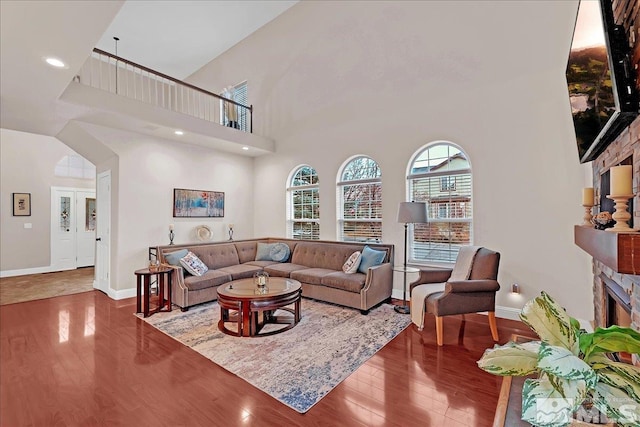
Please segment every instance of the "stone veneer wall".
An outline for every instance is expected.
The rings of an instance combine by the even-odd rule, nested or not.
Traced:
[[[633,155],[633,178],[634,208],[634,228],[640,228],[640,169],[640,116],[614,141],[607,148],[597,159],[592,162],[594,187],[596,195],[596,200],[600,200],[600,176],[612,166],[616,165],[629,156]],[[625,291],[631,295],[632,313],[632,327],[640,332],[640,276],[620,274],[595,259],[593,263],[594,283],[593,287],[595,312],[594,319],[596,326],[605,326],[605,295],[602,281],[599,277],[601,273],[623,287]],[[635,358],[634,362],[638,364],[639,360]]]

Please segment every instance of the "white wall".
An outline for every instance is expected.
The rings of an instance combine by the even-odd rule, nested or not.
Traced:
[[[84,129],[118,155],[117,168],[111,161],[97,165],[98,171],[112,169],[112,278],[111,287],[117,291],[127,291],[134,296],[135,280],[134,271],[146,266],[149,246],[168,245],[169,224],[175,224],[175,244],[197,241],[194,227],[205,223],[213,230],[213,241],[228,239],[227,225],[232,222],[235,228],[234,239],[253,237],[253,158],[245,157],[189,145],[187,135],[184,145],[138,134],[83,124]],[[182,188],[225,192],[225,216],[221,218],[173,218],[173,188]]]
[[[336,239],[336,205],[335,184],[339,166],[349,156],[366,153],[381,164],[383,180],[383,241],[396,244],[397,262],[401,262],[403,229],[396,221],[397,206],[406,193],[406,168],[410,157],[426,143],[445,139],[461,146],[469,156],[473,169],[475,243],[502,252],[498,304],[516,311],[528,299],[547,289],[576,317],[592,319],[590,258],[573,244],[573,225],[582,221],[581,189],[584,185],[584,169],[579,163],[571,121],[564,73],[577,6],[577,1],[539,2],[400,2],[301,2],[191,76],[189,82],[214,90],[247,78],[249,102],[254,105],[254,131],[276,140],[276,153],[256,160],[254,180],[255,207],[255,235],[283,235],[285,231],[285,183],[292,168],[305,162],[320,174],[321,239]],[[524,294],[515,298],[507,290],[514,281],[520,284]]]
[[[0,271],[4,272],[17,270],[36,271],[46,271],[50,264],[51,202],[51,186],[82,188],[95,188],[95,178],[90,180],[54,176],[55,166],[63,157],[77,153],[53,137],[11,130],[2,128],[0,134]],[[31,216],[12,216],[12,196],[14,192],[31,193]],[[33,226],[28,229],[23,228],[28,222]]]

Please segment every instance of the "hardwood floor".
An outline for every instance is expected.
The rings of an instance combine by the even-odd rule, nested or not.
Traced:
[[[7,426],[233,426],[237,425],[352,426],[491,426],[502,380],[478,369],[475,363],[486,348],[493,346],[486,316],[477,315],[448,317],[444,321],[444,347],[436,347],[434,317],[427,316],[425,330],[421,332],[411,325],[304,415],[296,412],[135,317],[135,299],[116,301],[97,291],[0,306],[0,426]],[[513,333],[530,334],[528,328],[519,322],[497,319],[502,343]]]
[[[77,293],[91,291],[93,291],[94,267],[86,267],[73,270],[0,278],[0,305],[10,304]]]

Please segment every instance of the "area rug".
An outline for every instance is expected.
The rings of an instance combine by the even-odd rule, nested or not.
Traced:
[[[158,313],[143,320],[197,352],[300,413],[305,413],[322,398],[410,324],[409,316],[396,313],[392,305],[384,304],[370,311],[369,315],[362,315],[359,311],[313,300],[302,299],[302,320],[290,330],[271,336],[251,338],[235,337],[224,334],[218,330],[217,324],[220,317],[220,309],[216,302],[194,307],[186,312],[175,310],[169,313]]]

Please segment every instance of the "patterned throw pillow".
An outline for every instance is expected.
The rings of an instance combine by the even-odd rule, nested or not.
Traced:
[[[347,260],[342,267],[343,272],[347,274],[353,274],[357,272],[361,261],[361,251],[357,251],[350,255],[350,256]]]
[[[187,255],[180,259],[180,264],[191,274],[195,276],[201,276],[208,271],[208,267],[192,252],[188,252]]]

